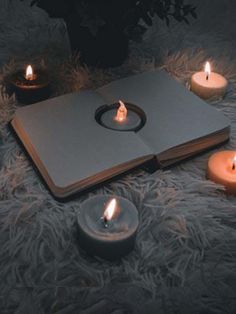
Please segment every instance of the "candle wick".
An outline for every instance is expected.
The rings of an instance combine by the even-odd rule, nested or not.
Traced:
[[[207,73],[206,78],[207,81],[209,79],[209,75]]]
[[[236,165],[235,167],[235,162],[233,162],[232,169],[232,170],[236,170],[235,169]]]
[[[109,224],[108,225],[108,220],[106,216],[102,216],[104,217],[101,217],[101,219],[105,228],[108,228]]]

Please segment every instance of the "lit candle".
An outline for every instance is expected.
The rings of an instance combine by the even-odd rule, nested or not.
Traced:
[[[18,101],[23,104],[28,104],[41,101],[49,97],[50,93],[50,89],[49,80],[48,76],[45,70],[39,69],[33,69],[32,65],[28,65],[25,70],[20,70],[12,74],[9,79],[9,83],[12,91],[15,92]]]
[[[105,127],[113,130],[122,131],[138,131],[144,125],[146,120],[145,113],[138,107],[132,104],[128,103],[124,103],[124,102],[120,100],[117,104],[108,105],[100,107],[96,112],[95,117],[98,123]]]
[[[212,97],[220,97],[224,96],[225,93],[227,88],[228,83],[226,79],[221,75],[217,73],[211,71],[211,67],[209,62],[206,62],[205,66],[204,71],[200,72],[198,72],[192,75],[191,80],[190,87],[192,92],[193,92],[200,97],[204,99],[208,99]]]
[[[131,202],[124,198],[120,197],[114,197],[103,195],[97,195],[87,200],[81,204],[77,217],[78,237],[79,246],[85,250],[89,255],[96,256],[109,260],[119,259],[130,252],[134,248],[137,229],[138,227],[138,213],[136,207]]]
[[[236,151],[222,151],[214,154],[209,158],[207,172],[207,178],[216,183],[220,184],[224,186],[227,193],[236,195]]]

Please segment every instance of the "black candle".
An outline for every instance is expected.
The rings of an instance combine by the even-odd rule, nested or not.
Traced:
[[[146,119],[145,113],[138,107],[132,104],[119,101],[117,104],[107,105],[101,107],[97,110],[95,114],[95,118],[100,125],[109,129],[121,131],[137,131],[142,128],[145,123]]]
[[[46,71],[42,69],[38,69],[34,70],[31,65],[28,65],[26,70],[20,70],[16,72],[9,78],[9,82],[11,86],[12,91],[15,92],[18,101],[23,104],[28,104],[38,102],[43,100],[49,97],[50,93],[50,87],[48,75]]]
[[[138,226],[138,213],[136,207],[128,200],[122,197],[106,195],[100,195],[90,198],[81,204],[79,210],[77,218],[78,228],[78,239],[80,247],[84,249],[88,253],[93,256],[97,256],[109,260],[119,259],[130,252],[134,248],[136,233]]]

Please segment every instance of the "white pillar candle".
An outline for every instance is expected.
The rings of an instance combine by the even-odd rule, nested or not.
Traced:
[[[221,75],[217,73],[211,71],[209,62],[207,62],[205,66],[205,70],[201,72],[198,72],[192,75],[191,80],[190,87],[192,92],[193,92],[201,98],[206,99],[208,99],[212,97],[221,97],[225,94],[228,83],[226,79]]]

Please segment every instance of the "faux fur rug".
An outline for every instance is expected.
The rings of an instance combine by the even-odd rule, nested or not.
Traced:
[[[158,171],[152,175],[139,171],[107,185],[100,189],[69,202],[61,203],[54,200],[40,181],[28,160],[16,142],[8,128],[8,123],[18,105],[13,95],[10,99],[5,93],[3,83],[3,93],[0,99],[0,255],[0,313],[34,314],[43,313],[119,314],[123,313],[174,314],[234,314],[236,309],[236,197],[224,195],[223,188],[205,179],[205,171],[208,158],[212,152],[200,156],[164,171]],[[84,88],[94,88],[114,79],[158,67],[164,67],[181,83],[186,84],[194,71],[201,69],[205,61],[211,56],[214,69],[226,76],[230,83],[228,91],[224,99],[211,101],[212,105],[229,117],[232,126],[230,142],[220,149],[236,149],[236,64],[231,62],[231,57],[236,51],[230,35],[224,37],[225,32],[212,36],[212,32],[204,33],[200,26],[196,23],[188,30],[183,26],[176,25],[169,29],[161,26],[156,30],[156,25],[149,31],[142,44],[132,45],[130,57],[122,67],[104,71],[84,68],[80,66],[78,57],[67,58],[67,46],[63,47],[54,44],[39,54],[33,53],[38,39],[47,37],[34,38],[30,55],[37,63],[42,57],[52,72],[55,95]],[[94,194],[107,194],[110,193],[120,195],[132,201],[138,207],[140,222],[135,250],[119,262],[112,263],[88,257],[85,253],[79,250],[77,245],[75,224],[76,216],[80,203]],[[37,23],[56,23],[35,8],[30,9],[26,2],[0,0],[0,4],[7,14],[7,18],[0,17],[0,26],[9,25],[8,21],[17,16],[16,12],[21,12],[22,19],[4,33],[0,32],[0,41],[6,52],[0,56],[4,66],[1,73],[4,84],[4,76],[20,65],[25,64],[28,59],[10,37],[14,32],[14,39],[23,36],[27,23],[32,25],[31,35],[37,33]],[[65,32],[57,31],[63,27],[60,23],[54,27],[48,26],[50,36],[48,42],[52,42],[51,38],[59,40],[65,36]],[[18,60],[6,62],[6,55],[18,56]],[[36,14],[32,21],[32,11]]]

